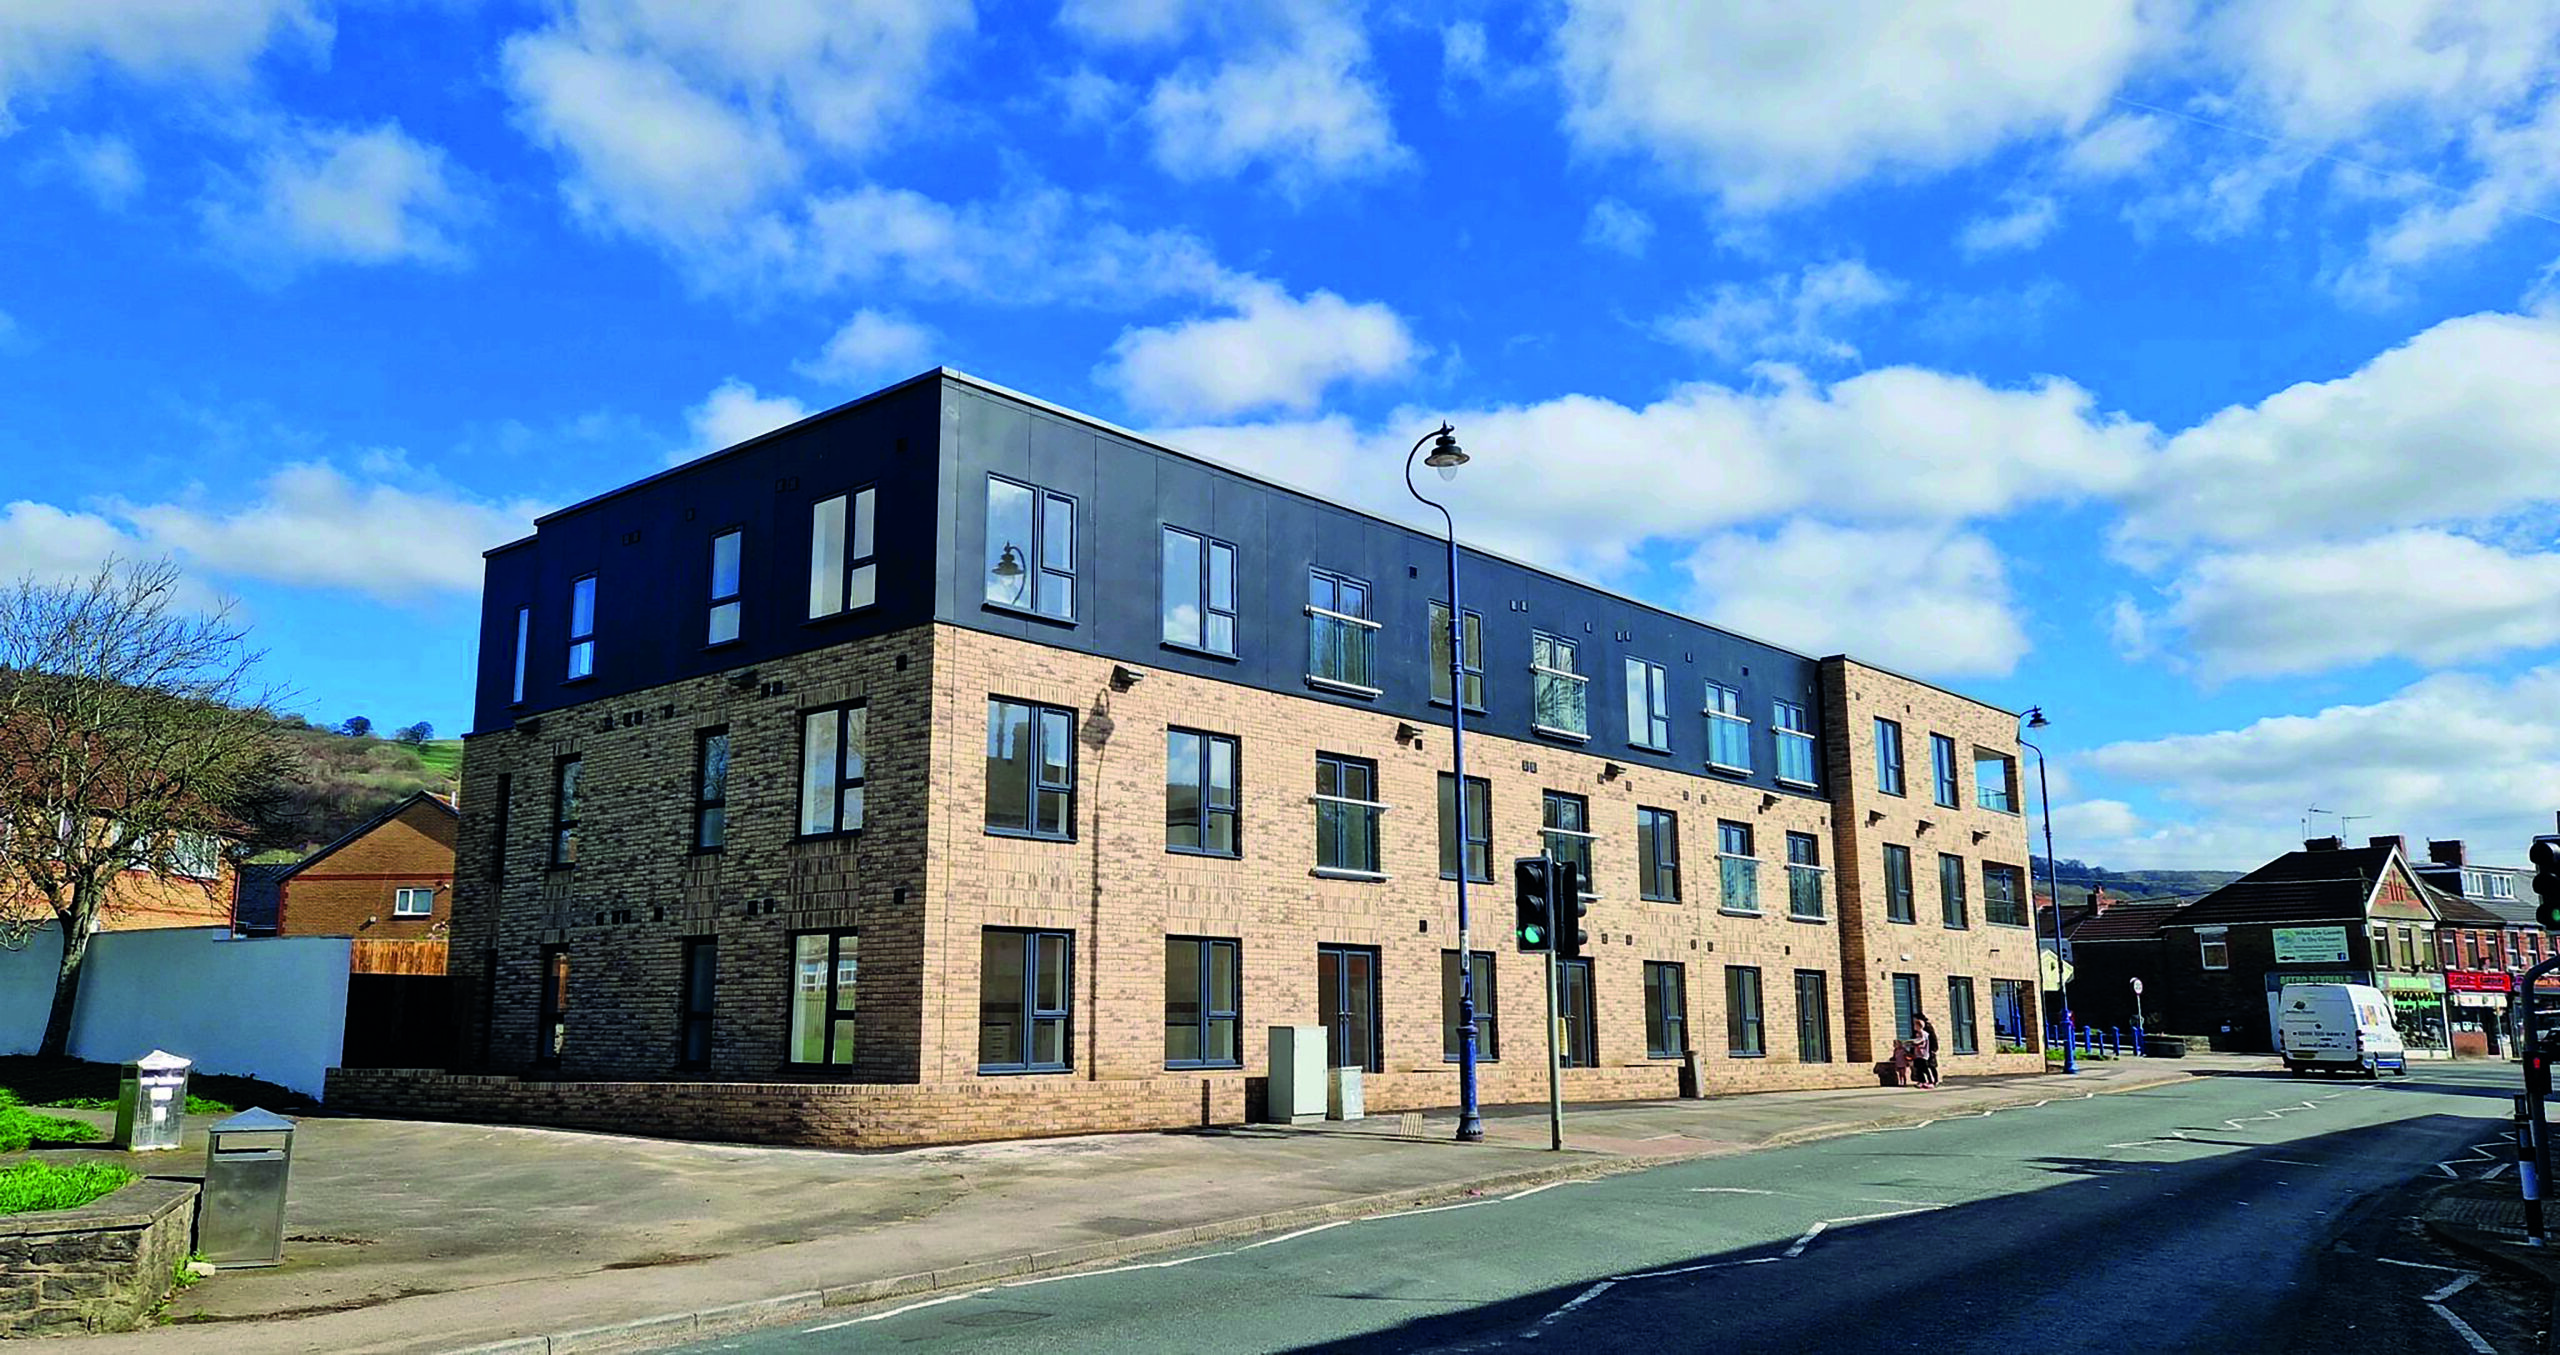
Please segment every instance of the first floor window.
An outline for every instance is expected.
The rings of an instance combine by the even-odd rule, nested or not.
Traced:
[[[1969,926],[1963,857],[1942,852],[1939,857],[1939,872],[1943,922],[1947,928],[1963,929]]]
[[[1826,1063],[1831,1060],[1828,1021],[1827,973],[1817,970],[1798,970],[1795,974],[1795,993],[1799,1046],[1799,1061],[1805,1063]]]
[[[1669,751],[1671,735],[1671,720],[1666,670],[1661,665],[1633,657],[1624,660],[1629,744],[1655,751]]]
[[[2028,922],[2019,867],[1986,863],[1983,867],[1984,889],[1984,915],[1987,922],[2006,925],[2025,926]]]
[[[1886,915],[1889,921],[1907,923],[1915,922],[1911,854],[1907,846],[1887,844],[1882,847],[1882,854]]]
[[[1032,612],[1057,620],[1072,621],[1076,615],[1076,500],[1065,495],[990,475],[988,481],[985,601],[996,606]]]
[[[1471,776],[1465,781],[1464,825],[1460,825],[1454,778],[1448,773],[1438,774],[1438,801],[1440,829],[1440,871],[1443,878],[1455,879],[1459,871],[1463,830],[1463,858],[1467,878],[1474,881],[1490,881],[1490,798],[1489,781]]]
[[[1947,1032],[1950,1052],[1961,1056],[1979,1053],[1976,1022],[1974,981],[1968,977],[1949,977],[1948,982],[1948,1007]]]
[[[876,601],[875,489],[868,487],[819,501],[813,506],[808,617],[815,619],[869,607]]]
[[[555,789],[550,858],[551,864],[558,867],[574,866],[577,856],[581,759],[575,755],[559,760],[555,767]]]
[[[1319,946],[1318,1022],[1326,1029],[1329,1066],[1380,1071],[1382,1054],[1378,1024],[1379,1003],[1376,950],[1361,947]]]
[[[1596,1067],[1596,1007],[1592,979],[1592,962],[1588,959],[1570,959],[1559,962],[1559,1014],[1561,1021],[1560,1064],[1565,1067]]]
[[[435,889],[431,888],[404,888],[395,890],[395,903],[393,913],[395,917],[426,917],[432,914]]]
[[[1592,846],[1594,836],[1589,829],[1589,809],[1586,797],[1547,790],[1543,796],[1542,840],[1544,851],[1558,860],[1573,863],[1578,873],[1579,893],[1586,896],[1597,895]]]
[[[697,773],[695,781],[693,848],[698,851],[721,850],[725,844],[725,794],[730,748],[729,733],[725,726],[699,732],[697,740]]]
[[[1776,776],[1779,781],[1808,787],[1816,784],[1814,739],[1805,707],[1798,703],[1780,700],[1773,702],[1773,721],[1776,750]]]
[[[1658,1058],[1680,1057],[1687,1052],[1684,970],[1676,963],[1646,962],[1643,973],[1648,1056]]]
[[[1060,1071],[1069,1067],[1069,1024],[1072,933],[989,928],[982,935],[980,1072]]]
[[[1786,835],[1788,858],[1789,915],[1801,919],[1819,919],[1825,916],[1823,897],[1819,839],[1813,834],[1790,832]]]
[[[1379,875],[1378,817],[1385,806],[1376,799],[1377,770],[1375,762],[1319,753],[1317,760],[1316,791],[1317,869],[1359,875]]]
[[[546,946],[540,953],[536,1063],[556,1066],[562,1059],[568,1022],[571,966],[568,949],[564,946]]]
[[[1232,737],[1176,728],[1168,729],[1166,764],[1166,844],[1169,851],[1231,857],[1239,855],[1238,822],[1238,744]]]
[[[2023,980],[1994,978],[1991,982],[1995,1038],[2000,1045],[2019,1050],[2031,1049],[2033,1045],[2029,1037],[2034,1000],[2030,982]]]
[[[1232,657],[1237,651],[1236,549],[1233,545],[1168,525],[1162,529],[1161,637],[1166,643]]]
[[[1539,632],[1533,634],[1532,674],[1532,727],[1539,731],[1577,739],[1588,738],[1586,678],[1579,672],[1577,643],[1560,636]]]
[[[2198,929],[2199,964],[2205,970],[2226,970],[2230,967],[2226,928],[2215,927]],[[2408,934],[2402,932],[2404,959],[2408,953]]]
[[[1709,767],[1718,770],[1732,772],[1748,772],[1751,767],[1749,742],[1750,720],[1741,714],[1741,694],[1737,689],[1710,681],[1707,685],[1707,703],[1705,711],[1709,719]]]
[[[986,762],[986,825],[989,832],[1065,840],[1073,837],[1074,755],[1074,713],[1065,709],[993,698],[989,702]]]
[[[1896,1039],[1911,1040],[1915,1034],[1914,1017],[1920,1012],[1920,989],[1918,975],[1903,973],[1891,975],[1891,988],[1894,1007]]]
[[[683,942],[681,975],[679,1068],[704,1069],[711,1061],[717,966],[717,944],[714,938],[692,938]]]
[[[1321,570],[1311,570],[1307,614],[1309,623],[1308,678],[1313,682],[1368,695],[1377,695],[1374,668],[1375,642],[1379,624],[1369,617],[1369,586],[1367,582]]]
[[[1759,968],[1746,966],[1727,966],[1725,970],[1728,1025],[1728,1054],[1737,1057],[1758,1057],[1764,1055],[1763,1016]]]
[[[858,934],[852,930],[800,933],[791,938],[793,966],[788,1061],[797,1065],[842,1066],[852,1064],[856,1038],[855,1004],[858,968]]]
[[[809,837],[860,830],[865,824],[867,753],[867,706],[856,704],[804,713],[798,835]]]
[[[1757,867],[1750,825],[1732,821],[1719,821],[1719,863],[1722,911],[1755,914],[1759,912],[1757,892]]]
[[[1494,981],[1495,957],[1492,952],[1472,952],[1471,979],[1476,1018],[1478,1059],[1493,1062],[1499,1058],[1497,1003]],[[1460,1059],[1462,1040],[1462,1005],[1457,951],[1441,952],[1441,973],[1443,994],[1444,1060],[1454,1061]]]
[[[1638,807],[1637,814],[1640,895],[1647,900],[1677,903],[1680,899],[1680,883],[1677,817],[1672,811]]]
[[[1168,1068],[1240,1067],[1240,987],[1238,942],[1231,939],[1167,938],[1165,974],[1165,1061]]]
[[[1953,808],[1958,806],[1959,794],[1956,745],[1953,739],[1945,735],[1931,734],[1934,802],[1943,807]]]

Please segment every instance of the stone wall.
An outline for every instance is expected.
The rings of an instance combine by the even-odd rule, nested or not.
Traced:
[[[0,1216],[0,1337],[137,1329],[169,1292],[176,1266],[191,1253],[197,1187],[189,1181],[141,1180],[79,1209]]]

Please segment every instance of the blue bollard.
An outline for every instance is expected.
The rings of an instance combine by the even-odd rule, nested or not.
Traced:
[[[2110,1055],[2121,1058],[2123,1052],[2122,1033],[2120,1029],[2110,1028],[2108,1032],[2109,1037]]]
[[[2137,1057],[2144,1057],[2143,1028],[2138,1025],[2131,1027],[2133,1053]]]

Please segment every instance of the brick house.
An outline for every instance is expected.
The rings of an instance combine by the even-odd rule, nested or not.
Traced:
[[[285,936],[343,935],[371,941],[424,941],[441,939],[450,924],[458,814],[452,802],[422,790],[392,805],[312,854],[280,869],[254,869],[243,877],[240,896],[243,926]]]
[[[2100,887],[2093,889],[2089,904],[2063,909],[2062,932],[2068,942],[2071,967],[2070,994],[2076,1023],[2096,1030],[2129,1030],[2137,1024],[2154,1031],[2183,1031],[2174,1008],[2166,1006],[2165,967],[2167,959],[2161,928],[2185,906],[2180,900],[2116,902]],[[2051,936],[2054,916],[2049,906],[2039,910],[2040,936]],[[2136,979],[2145,987],[2139,1002],[2131,988]]]
[[[1462,550],[1465,682],[1450,690],[1444,542],[944,369],[543,518],[534,536],[488,553],[475,728],[466,741],[451,935],[467,1068],[490,1077],[347,1071],[331,1098],[356,1107],[849,1146],[1239,1121],[1260,1089],[1269,1025],[1323,1026],[1334,1064],[1363,1069],[1372,1110],[1454,1102],[1457,878],[1469,879],[1487,1102],[1543,1099],[1543,962],[1512,945],[1507,860],[1547,849],[1588,861],[1590,946],[1562,983],[1570,1098],[1671,1096],[1692,1053],[1709,1092],[1867,1083],[1916,1008],[1938,1020],[1949,1075],[2040,1070],[2015,714],[1850,658],[1802,656],[1482,551]],[[1450,702],[1468,710],[1467,784],[1448,779]]]
[[[208,838],[195,850],[177,853],[168,873],[139,870],[121,872],[111,884],[97,918],[97,931],[120,931],[229,925],[235,872],[227,844]],[[50,918],[51,913],[42,896],[32,887],[0,870],[0,905],[24,915]]]

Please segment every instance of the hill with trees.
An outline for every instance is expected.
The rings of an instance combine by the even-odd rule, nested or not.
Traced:
[[[2237,878],[2245,872],[2204,870],[2154,870],[2116,871],[2088,864],[2075,858],[2059,858],[2050,878],[2058,885],[2065,905],[2084,904],[2094,886],[2103,885],[2111,898],[2118,902],[2155,899],[2194,900]],[[2047,858],[2032,856],[2033,891],[2039,902],[2048,896]]]
[[[292,860],[337,839],[389,805],[421,789],[450,797],[457,791],[461,748],[460,739],[434,739],[430,725],[410,725],[389,738],[374,737],[370,721],[357,716],[335,727],[318,726],[299,716],[287,715],[278,720],[279,732],[291,755],[291,770],[277,817],[284,841],[258,858],[264,860]]]

